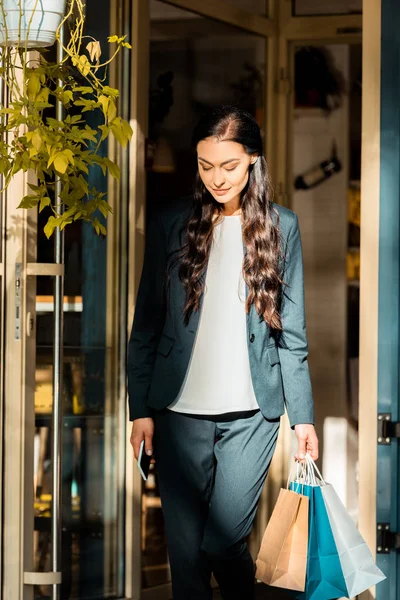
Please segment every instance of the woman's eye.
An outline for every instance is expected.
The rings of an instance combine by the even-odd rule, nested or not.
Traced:
[[[211,167],[205,168],[207,167],[202,166],[203,171],[210,171],[211,169]]]
[[[225,170],[229,172],[235,170],[237,167],[237,165],[235,165],[235,166],[231,168],[228,168]]]

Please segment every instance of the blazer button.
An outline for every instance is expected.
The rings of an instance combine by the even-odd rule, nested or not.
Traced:
[[[255,339],[255,335],[252,333],[250,336],[249,341],[250,339],[250,343],[253,343]]]

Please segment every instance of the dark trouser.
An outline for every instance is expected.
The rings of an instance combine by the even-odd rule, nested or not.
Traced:
[[[155,451],[162,504],[165,521],[174,600],[210,600],[212,596],[210,581],[212,571],[218,582],[224,600],[254,600],[254,565],[244,540],[250,532],[258,501],[275,448],[279,427],[279,421],[268,422],[259,411],[241,418],[221,420],[194,417],[166,410],[156,414],[155,437]]]

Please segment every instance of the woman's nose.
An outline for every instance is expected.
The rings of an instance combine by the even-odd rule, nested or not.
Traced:
[[[216,188],[220,188],[224,185],[225,181],[225,179],[222,172],[219,172],[215,171],[213,179],[213,186]]]

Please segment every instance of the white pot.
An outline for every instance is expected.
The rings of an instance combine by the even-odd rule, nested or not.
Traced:
[[[55,41],[55,34],[65,13],[66,0],[0,0],[0,45],[16,46],[39,47],[52,46]]]

